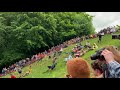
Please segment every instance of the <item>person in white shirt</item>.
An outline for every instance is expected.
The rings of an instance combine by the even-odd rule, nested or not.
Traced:
[[[104,32],[102,32],[101,35],[104,36]]]

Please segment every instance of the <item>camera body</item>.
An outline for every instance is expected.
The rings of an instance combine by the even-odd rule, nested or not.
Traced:
[[[97,60],[97,59],[101,60],[105,60],[104,56],[100,54],[102,53],[102,51],[106,48],[103,48],[99,50],[95,53],[97,54],[92,55],[91,57],[90,55],[91,60]]]
[[[112,34],[112,39],[120,39],[120,35],[116,34]]]

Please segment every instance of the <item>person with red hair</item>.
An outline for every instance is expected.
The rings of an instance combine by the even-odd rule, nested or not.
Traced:
[[[65,75],[69,78],[90,78],[90,67],[88,63],[82,58],[73,58],[73,59],[68,61],[67,64],[67,69],[68,75]]]
[[[15,75],[11,74],[9,75],[11,75],[10,78],[17,78]]]

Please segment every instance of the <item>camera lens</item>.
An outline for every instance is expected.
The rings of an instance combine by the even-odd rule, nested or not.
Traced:
[[[93,60],[96,60],[97,59],[97,55],[95,54],[90,57],[92,61]]]
[[[105,60],[104,56],[102,55],[101,54],[99,59],[101,60]]]

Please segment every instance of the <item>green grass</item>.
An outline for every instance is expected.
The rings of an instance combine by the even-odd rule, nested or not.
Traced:
[[[64,78],[67,73],[66,70],[67,72],[66,67],[66,62],[65,64],[64,59],[67,54],[64,52],[71,52],[72,48],[76,45],[75,44],[71,45],[63,50],[63,52],[60,57],[59,55],[57,61],[58,62],[56,68],[54,70],[50,71],[48,71],[47,70],[49,69],[46,67],[52,64],[52,59],[48,59],[48,57],[46,57],[41,61],[38,63],[36,62],[31,65],[32,67],[32,73],[25,77],[23,78]],[[99,49],[105,46],[112,45],[120,47],[120,40],[114,40],[110,38],[112,38],[111,35],[106,35],[102,38],[102,42],[100,43],[97,42],[98,38],[88,40],[91,44],[91,46],[94,42],[95,43],[97,44],[99,48],[97,49]],[[92,60],[90,60],[90,56],[95,53],[95,50],[93,50],[88,52],[82,57],[86,60],[87,60],[88,63],[91,64]],[[23,72],[24,74],[27,70],[29,66],[28,66],[24,68],[23,67]],[[14,72],[14,76],[15,74],[18,78],[19,75],[18,72]],[[2,78],[8,78],[11,76],[9,75],[5,76]],[[83,41],[82,44],[85,45],[85,42],[87,41]],[[92,73],[91,71],[91,75],[92,77]],[[44,72],[46,71],[47,71],[47,72]],[[119,33],[120,35],[120,32]]]

